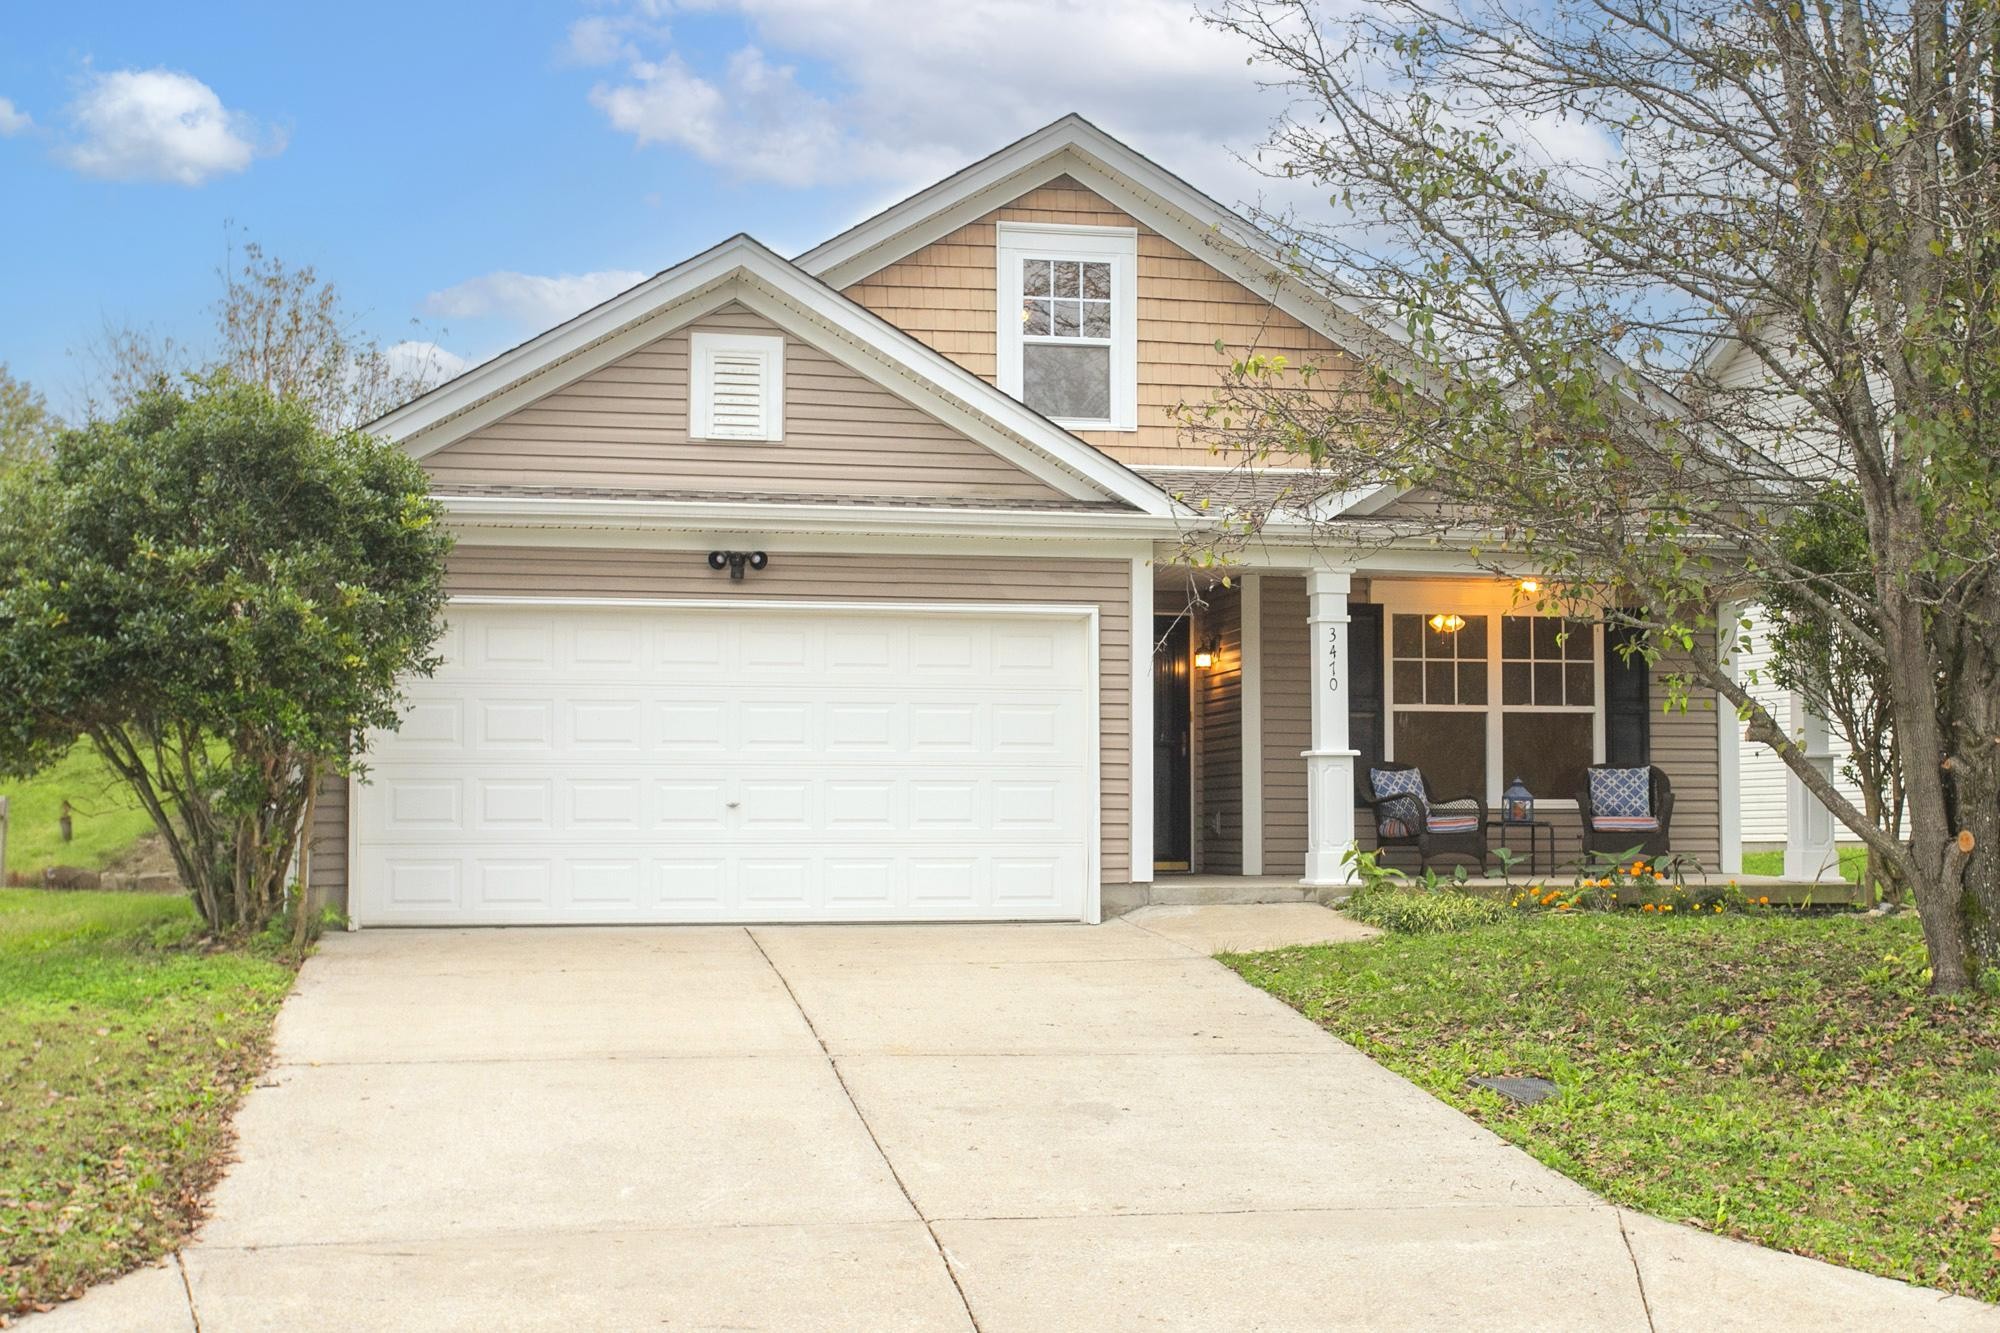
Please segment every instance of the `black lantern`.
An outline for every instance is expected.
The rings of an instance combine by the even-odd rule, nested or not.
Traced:
[[[1516,777],[1503,793],[1503,822],[1513,824],[1528,824],[1534,821],[1534,798],[1521,778]]]

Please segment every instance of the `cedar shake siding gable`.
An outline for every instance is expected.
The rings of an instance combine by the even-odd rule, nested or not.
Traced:
[[[997,226],[1003,222],[1036,222],[1137,230],[1137,431],[1077,430],[1077,436],[1126,464],[1202,466],[1234,461],[1186,438],[1176,410],[1209,402],[1233,359],[1251,350],[1284,356],[1291,365],[1311,364],[1323,378],[1311,392],[1327,395],[1355,366],[1338,345],[1198,256],[1150,228],[1068,175],[1057,177],[845,287],[844,294],[980,377],[994,383],[998,369]]]
[[[439,494],[554,487],[725,495],[743,493],[821,498],[891,497],[903,500],[1071,505],[1069,497],[840,361],[733,301],[423,457]],[[689,334],[695,330],[784,336],[783,438],[777,441],[692,439],[689,430]]]

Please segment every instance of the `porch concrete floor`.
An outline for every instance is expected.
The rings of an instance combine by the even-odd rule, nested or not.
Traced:
[[[1214,949],[1352,937],[1353,923],[1313,905],[1207,910],[1151,908],[1103,925],[377,931],[331,938],[306,966],[277,1026],[277,1062],[239,1111],[240,1158],[216,1192],[213,1218],[183,1255],[22,1325],[36,1333],[79,1330],[686,1328],[1042,1330],[1423,1328],[1760,1329],[1855,1327],[1995,1330],[1989,1307],[1699,1233],[1611,1208],[1213,963]]]

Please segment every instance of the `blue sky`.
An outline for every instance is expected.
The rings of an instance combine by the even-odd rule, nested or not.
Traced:
[[[90,374],[80,350],[107,320],[200,339],[229,229],[336,281],[367,332],[385,342],[436,341],[450,357],[478,360],[740,229],[790,254],[1068,110],[1078,110],[1229,202],[1255,197],[1261,182],[1231,152],[1254,148],[1274,106],[1237,49],[1199,25],[1181,0],[1102,0],[1095,4],[971,0],[949,5],[811,0],[603,0],[597,3],[270,5],[9,5],[0,14],[0,323],[0,361],[70,409]]]

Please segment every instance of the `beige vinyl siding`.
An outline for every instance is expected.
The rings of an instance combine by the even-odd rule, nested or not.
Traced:
[[[1137,228],[1138,234],[1138,431],[1078,431],[1081,437],[1125,463],[1206,465],[1220,461],[1205,448],[1181,440],[1174,408],[1207,401],[1231,359],[1253,348],[1332,371],[1349,365],[1337,346],[1257,294],[1148,228],[1068,176],[1060,176],[849,286],[845,294],[990,382],[997,375],[997,223],[1008,221]],[[1216,340],[1224,341],[1227,355],[1216,352]]]
[[[1243,831],[1241,716],[1242,650],[1240,593],[1234,588],[1212,590],[1208,606],[1195,618],[1195,643],[1217,640],[1214,665],[1205,672],[1196,667],[1198,682],[1194,704],[1201,736],[1198,822],[1199,872],[1214,874],[1241,874]]]
[[[848,554],[791,554],[773,548],[768,568],[742,583],[710,570],[699,552],[561,549],[465,545],[450,556],[449,589],[459,595],[689,599],[744,598],[901,602],[1076,603],[1095,605],[1099,612],[1099,701],[1102,882],[1108,885],[1130,880],[1131,754],[1130,720],[1131,562],[932,555],[887,566],[879,556]],[[344,786],[322,798],[312,875],[317,896],[337,904],[345,901],[346,805]],[[339,853],[321,858],[318,849],[324,846]]]
[[[347,814],[348,780],[344,777],[329,777],[322,780],[309,833],[310,859],[307,869],[308,900],[316,907],[344,908],[348,863]]]
[[[1306,763],[1303,755],[1311,741],[1310,658],[1306,580],[1301,577],[1264,576],[1261,583],[1262,659],[1264,678],[1262,693],[1262,780],[1263,872],[1272,875],[1303,875],[1308,841]]]
[[[1061,500],[1062,494],[820,350],[786,334],[782,441],[691,441],[688,432],[688,333],[697,330],[775,334],[783,331],[740,305],[730,304],[428,456],[424,461],[438,489],[448,493],[453,483],[615,487],[780,494]]]

